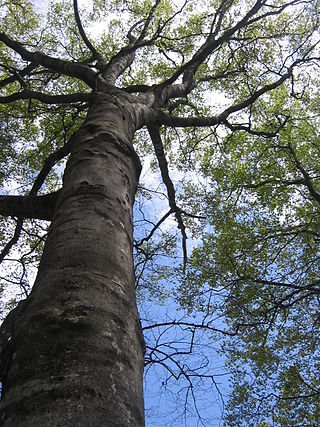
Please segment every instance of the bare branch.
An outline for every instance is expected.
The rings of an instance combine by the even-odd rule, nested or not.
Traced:
[[[4,259],[9,253],[12,247],[18,242],[21,232],[23,224],[23,219],[21,218],[19,218],[16,225],[14,234],[12,238],[10,240],[5,246],[4,248],[0,254],[0,264]]]
[[[13,75],[4,79],[1,81],[0,82],[0,88],[2,88],[8,85],[17,81],[19,81],[25,76],[31,73],[36,67],[34,64],[30,64],[23,69],[24,70],[11,69],[10,71]]]
[[[169,205],[171,209],[175,214],[178,224],[178,228],[181,230],[182,238],[183,260],[184,270],[185,271],[187,260],[187,252],[186,243],[187,237],[184,224],[181,216],[181,212],[179,208],[176,203],[175,190],[169,174],[167,160],[166,160],[162,142],[161,137],[158,125],[148,125],[148,130],[154,147],[161,173],[163,181],[166,186],[169,200]]]
[[[98,68],[102,66],[104,63],[104,59],[102,55],[97,51],[88,38],[83,28],[79,13],[78,6],[78,2],[79,1],[75,0],[73,2],[75,19],[80,34],[85,44],[92,54],[93,59],[97,60],[98,64]]]
[[[40,65],[46,68],[55,72],[61,73],[68,76],[75,77],[87,83],[91,88],[95,88],[96,80],[97,76],[95,72],[88,67],[77,63],[59,59],[51,57],[40,52],[31,52],[25,48],[22,44],[14,40],[7,36],[4,32],[0,32],[0,40],[7,46],[12,49],[19,54],[21,58],[34,64]]]
[[[40,101],[46,104],[60,104],[65,103],[67,104],[81,102],[90,102],[90,94],[86,93],[80,93],[61,95],[50,95],[35,91],[25,89],[21,91],[7,96],[0,97],[0,103],[5,104],[20,100],[32,99]]]
[[[148,241],[152,237],[155,232],[160,226],[174,211],[171,208],[158,222],[158,223],[154,225],[154,226],[148,235],[140,240],[140,241],[135,243],[135,246],[141,246],[143,243]]]
[[[170,322],[163,322],[145,326],[141,329],[145,330],[152,329],[160,327],[176,326],[181,327],[186,327],[194,329],[203,329],[208,330],[213,332],[217,332],[227,336],[236,336],[238,333],[238,328],[235,332],[230,332],[210,326],[208,322],[207,324],[201,323],[199,324],[190,322],[178,321],[174,320]]]
[[[297,61],[291,65],[286,73],[273,83],[266,85],[257,90],[246,99],[225,109],[222,113],[216,116],[212,117],[186,117],[188,118],[173,116],[168,114],[160,111],[158,117],[158,124],[164,124],[171,127],[191,127],[195,126],[199,127],[212,126],[216,125],[220,123],[225,123],[228,116],[233,113],[237,112],[246,108],[255,102],[259,97],[268,92],[275,89],[283,84],[283,82],[290,78],[295,65],[302,61]]]

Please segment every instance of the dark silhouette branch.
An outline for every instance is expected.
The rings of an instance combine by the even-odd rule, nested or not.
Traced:
[[[124,90],[128,93],[140,93],[138,92],[144,93],[152,90],[152,87],[147,85],[130,85],[132,86],[125,87]]]
[[[43,103],[48,104],[66,104],[82,102],[90,102],[90,94],[82,93],[71,94],[61,95],[50,95],[35,91],[25,89],[20,92],[15,93],[11,95],[0,97],[0,103],[5,104],[13,102],[19,100],[23,100],[30,99],[37,100]]]
[[[314,187],[310,176],[308,172],[307,172],[298,158],[294,149],[292,145],[290,144],[289,143],[288,148],[288,149],[292,155],[295,164],[297,168],[301,173],[304,178],[304,183],[313,199],[320,203],[320,193],[317,192]]]
[[[210,326],[209,324],[200,323],[200,324],[189,322],[179,321],[173,320],[173,321],[158,323],[150,325],[145,326],[141,329],[146,330],[157,328],[160,327],[176,326],[181,327],[186,327],[191,328],[195,330],[198,329],[202,329],[220,333],[226,336],[236,336],[238,333],[239,325],[236,331],[231,332]]]
[[[194,214],[186,212],[186,211],[181,209],[180,207],[179,209],[180,213],[191,218],[198,219],[206,219],[206,217],[204,216]]]
[[[12,76],[6,78],[1,81],[0,82],[0,88],[7,86],[7,85],[15,82],[18,81],[20,82],[23,77],[28,75],[29,74],[36,68],[36,64],[30,64],[21,70],[11,68],[9,71],[12,73]]]
[[[16,225],[13,237],[8,242],[3,249],[0,254],[0,264],[4,259],[9,253],[12,247],[18,242],[21,232],[23,224],[23,218],[19,218]]]
[[[212,117],[181,117],[173,116],[167,113],[160,111],[158,115],[158,123],[162,125],[166,125],[170,127],[195,127],[193,126],[201,127],[212,126],[226,122],[227,117],[233,113],[243,110],[252,104],[260,97],[264,94],[277,88],[283,84],[292,74],[293,67],[302,61],[297,61],[289,67],[287,72],[277,80],[270,84],[268,84],[257,90],[248,98],[225,109],[223,112],[216,116]]]
[[[187,237],[184,223],[181,216],[181,212],[179,208],[176,203],[175,190],[173,184],[169,175],[168,164],[166,159],[160,134],[159,127],[156,125],[148,124],[148,130],[153,144],[160,169],[162,178],[165,185],[167,189],[169,204],[172,212],[174,212],[178,223],[178,228],[180,229],[182,236],[183,262],[184,266],[184,271],[186,266],[187,260],[187,252],[186,243]]]
[[[140,240],[140,241],[135,243],[136,248],[137,247],[142,245],[143,243],[148,241],[152,237],[155,232],[160,226],[174,211],[171,208],[154,226],[148,235]]]
[[[284,121],[278,126],[276,130],[272,132],[260,131],[252,129],[250,125],[248,126],[243,125],[239,124],[232,124],[227,120],[226,120],[222,123],[233,132],[238,131],[244,131],[250,134],[255,136],[259,136],[265,138],[272,138],[276,137],[281,129],[285,126],[289,119],[289,117],[286,117]]]
[[[12,49],[20,55],[23,60],[31,62],[33,64],[40,65],[48,69],[48,70],[63,74],[71,77],[75,77],[83,81],[88,84],[92,88],[94,88],[96,84],[96,80],[97,76],[95,72],[88,67],[75,62],[72,62],[51,57],[40,52],[31,52],[25,48],[23,44],[14,40],[7,36],[4,32],[0,32],[0,40],[7,46]]]
[[[102,66],[104,62],[104,59],[102,55],[97,51],[88,38],[83,28],[79,13],[78,6],[78,2],[79,1],[75,0],[73,2],[75,19],[79,32],[85,44],[92,54],[93,59],[97,60],[98,64],[98,68]]]

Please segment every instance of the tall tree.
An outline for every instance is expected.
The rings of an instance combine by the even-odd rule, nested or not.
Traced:
[[[239,336],[239,341],[225,341],[231,356],[244,357],[234,349],[237,342],[259,356],[250,358],[257,366],[268,359],[264,344],[266,333],[252,333],[261,323],[270,335],[277,325],[276,313],[318,293],[317,271],[304,258],[304,247],[310,257],[310,240],[303,241],[297,260],[286,254],[289,226],[278,233],[279,224],[264,222],[272,208],[280,210],[299,184],[309,200],[308,233],[298,235],[318,238],[311,205],[320,201],[309,143],[317,119],[303,112],[317,109],[308,98],[319,82],[310,78],[319,61],[318,41],[319,2],[302,0],[188,1],[176,3],[164,0],[95,2],[84,10],[79,9],[77,1],[53,2],[46,20],[37,16],[29,2],[21,0],[1,3],[1,130],[2,184],[7,193],[12,183],[18,183],[19,194],[0,196],[0,212],[5,218],[1,230],[5,238],[15,222],[15,232],[4,246],[1,258],[5,260],[21,234],[30,251],[19,259],[23,274],[19,281],[27,296],[5,319],[1,328],[1,376],[2,382],[1,419],[4,426],[76,425],[144,426],[142,378],[146,348],[137,311],[133,251],[138,258],[135,271],[139,286],[152,292],[154,284],[142,284],[146,263],[165,243],[152,239],[168,216],[174,216],[179,232],[180,251],[166,234],[166,251],[179,250],[181,283],[175,290],[177,300],[191,311],[205,312],[206,320],[217,313],[225,318],[222,330],[225,336]],[[138,242],[133,239],[133,205],[138,188],[140,198],[149,191],[138,187],[141,165],[139,156],[157,164],[167,194],[168,210]],[[28,264],[41,258],[31,293],[26,278]],[[169,168],[188,173],[190,180],[177,189]],[[187,236],[201,236],[204,242],[188,256]],[[198,325],[185,322],[185,327],[217,331],[209,320]],[[225,293],[225,298],[204,303],[202,295]],[[51,221],[47,236],[42,224],[34,220]],[[192,171],[198,172],[199,185],[195,189]],[[99,39],[91,29],[99,21]],[[296,124],[299,114],[308,118]],[[304,156],[310,160],[308,168],[304,167]],[[296,267],[282,268],[287,261]],[[279,197],[274,198],[274,188],[279,189]],[[146,356],[151,362],[155,349]],[[166,274],[158,269],[159,280]],[[158,363],[170,357],[164,354]],[[294,106],[290,100],[300,98]],[[209,180],[209,191],[203,189]],[[282,279],[285,269],[288,281]],[[43,231],[35,231],[38,223]]]

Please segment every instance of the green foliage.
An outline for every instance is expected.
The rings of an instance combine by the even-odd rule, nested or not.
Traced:
[[[306,86],[302,97],[291,97],[289,87],[283,86],[266,98],[259,100],[251,111],[251,120],[267,132],[271,128],[270,121],[282,114],[291,117],[276,137],[268,139],[248,134],[244,131],[226,132],[201,149],[199,171],[206,182],[206,187],[193,184],[186,188],[184,195],[188,203],[200,206],[207,219],[207,226],[202,233],[202,243],[193,250],[186,276],[182,278],[176,294],[178,302],[190,310],[208,310],[207,293],[212,294],[210,309],[215,316],[223,318],[228,331],[237,333],[236,337],[224,339],[222,352],[227,358],[227,365],[232,374],[232,395],[227,408],[225,421],[228,426],[274,425],[279,426],[318,425],[319,419],[319,258],[320,254],[319,225],[320,212],[319,183],[319,115],[314,108],[317,84],[314,78],[312,85]]]

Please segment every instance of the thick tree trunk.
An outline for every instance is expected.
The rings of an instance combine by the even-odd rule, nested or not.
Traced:
[[[59,197],[35,285],[24,309],[22,318],[6,348],[6,367],[3,377],[3,394],[1,404],[1,423],[4,427],[53,426],[138,427],[144,425],[142,380],[144,344],[136,306],[132,253],[132,209],[140,168],[140,164],[131,144],[134,126],[130,111],[114,97],[99,93],[84,124],[73,138],[73,146],[64,176],[63,188]]]

